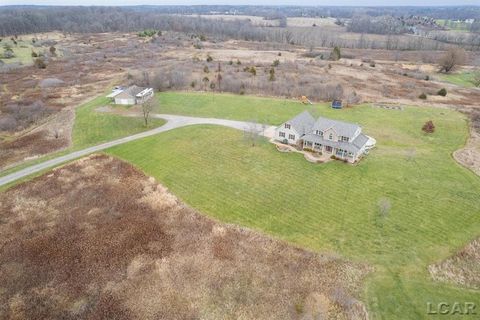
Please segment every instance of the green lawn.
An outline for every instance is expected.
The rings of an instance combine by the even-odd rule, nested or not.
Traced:
[[[278,153],[272,145],[265,141],[254,147],[243,141],[241,132],[222,127],[204,126],[182,128],[109,149],[108,153],[129,161],[160,181],[184,201],[204,213],[223,221],[249,226],[309,249],[339,253],[349,258],[371,264],[376,270],[367,281],[364,298],[374,319],[425,319],[435,318],[426,314],[426,302],[480,301],[480,292],[431,281],[427,272],[428,265],[448,256],[480,233],[480,179],[452,159],[451,153],[464,144],[468,132],[466,119],[460,113],[440,109],[408,107],[403,111],[384,110],[365,105],[349,109],[333,110],[323,105],[316,105],[315,110],[325,116],[360,123],[364,128],[365,133],[377,139],[378,147],[358,165],[352,166],[339,162],[317,165],[305,161],[301,155]],[[160,96],[162,112],[240,119],[250,119],[252,114],[271,123],[279,123],[304,109],[299,103],[259,98],[223,95],[167,93]],[[390,199],[391,209],[386,217],[379,216],[378,201],[383,198]],[[437,129],[433,135],[424,135],[420,129],[426,120],[433,120]],[[413,159],[405,156],[410,149],[416,149]]]
[[[78,149],[138,133],[147,130],[163,125],[166,121],[159,119],[150,119],[149,127],[145,127],[143,118],[139,117],[125,117],[118,115],[96,112],[96,108],[109,104],[109,99],[103,96],[101,96],[77,108],[75,122],[73,130],[73,146]],[[122,106],[114,106],[114,108],[126,108]]]
[[[443,74],[439,74],[441,80],[460,86],[467,87],[474,87],[474,73],[472,72],[463,72],[461,73]]]
[[[268,98],[227,94],[199,93],[194,92],[190,93],[166,92],[155,96],[160,105],[155,108],[155,112],[160,113],[187,115],[202,117],[212,117],[236,120],[254,120],[262,123],[279,124],[287,118],[292,117],[305,109],[312,110],[315,108],[309,105],[308,107],[294,100]]]
[[[466,23],[467,22],[456,22],[452,20],[444,19],[436,19],[436,22],[439,26],[446,27],[453,31],[461,31],[466,32],[464,31],[469,31],[471,25]]]
[[[0,60],[8,64],[11,63],[20,63],[28,65],[33,63],[32,52],[33,50],[38,54],[48,52],[50,47],[46,46],[40,47],[34,47],[31,40],[23,39],[17,39],[17,45],[12,40],[4,38],[0,43]],[[3,57],[4,49],[6,45],[10,46],[13,51],[15,56],[7,59]],[[56,52],[57,56],[62,56],[62,51],[57,48]]]

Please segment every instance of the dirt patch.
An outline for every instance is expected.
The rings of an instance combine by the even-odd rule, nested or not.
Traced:
[[[476,289],[480,289],[480,238],[477,238],[470,243],[453,256],[437,264],[429,266],[429,272],[434,279],[438,281],[449,282],[470,288]]]
[[[365,275],[372,270],[368,267],[331,256],[316,254],[296,248],[246,229],[213,221],[182,204],[163,187],[122,161],[102,155],[93,155],[10,189],[0,196],[0,318],[37,318],[182,319],[212,318],[277,319],[308,319],[326,316],[338,319],[367,319],[365,306],[357,299]]]
[[[467,168],[471,170],[475,173],[480,176],[480,134],[473,129],[471,129],[470,136],[464,148],[458,150],[453,153],[453,156],[456,161]]]

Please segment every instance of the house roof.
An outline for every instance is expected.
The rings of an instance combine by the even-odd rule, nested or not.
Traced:
[[[146,88],[135,86],[137,85],[134,85],[129,87],[122,92],[115,96],[117,98],[123,98],[121,99],[129,98],[133,98],[139,93],[146,89]]]
[[[123,89],[116,89],[114,90],[110,93],[110,94],[105,97],[109,98],[113,98],[119,94],[123,92]]]
[[[352,142],[352,144],[356,146],[356,147],[360,149],[366,144],[369,139],[370,138],[362,133],[361,132]]]
[[[324,139],[320,136],[315,134],[308,134],[303,137],[304,142],[305,141],[309,141],[319,143],[325,146],[329,146],[335,148],[339,148],[348,151],[348,152],[357,153],[363,146],[368,140],[368,137],[362,134],[358,135],[360,136],[364,136],[356,143],[354,142],[358,140],[358,137],[355,139],[353,143],[346,142],[340,141],[333,141]],[[366,139],[365,141],[363,137],[367,138]],[[362,143],[363,140],[363,145]]]
[[[286,122],[284,122],[290,124],[295,131],[297,131],[298,134],[303,135],[311,131],[311,129],[315,122],[315,120],[311,114],[307,111],[304,111],[290,120]]]
[[[341,121],[321,117],[313,124],[313,132],[318,130],[323,132],[331,128],[338,134],[336,135],[352,138],[357,131],[360,127],[358,125]]]

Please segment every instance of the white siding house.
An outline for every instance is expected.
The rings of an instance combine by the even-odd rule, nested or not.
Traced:
[[[353,163],[359,160],[366,152],[366,151],[374,146],[376,141],[362,133],[361,127],[355,124],[329,119],[321,117],[315,121],[308,112],[304,112],[291,120],[287,121],[276,129],[276,140],[286,143],[295,144],[301,139],[303,142],[302,149],[333,156],[340,159]],[[295,139],[289,139],[283,136],[284,131],[286,133],[288,128],[289,132],[293,130],[296,132]]]
[[[110,94],[106,97],[112,98],[116,104],[125,105],[129,105],[140,104],[144,102],[153,97],[154,93],[152,88],[145,88],[139,87],[134,85],[129,87],[126,89],[116,89]]]

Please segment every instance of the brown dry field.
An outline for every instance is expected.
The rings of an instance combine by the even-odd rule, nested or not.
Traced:
[[[335,256],[317,254],[296,248],[247,229],[213,221],[183,204],[164,188],[129,164],[105,155],[91,155],[0,193],[0,319],[277,319],[314,319],[327,317],[337,319],[367,319],[365,306],[358,298],[365,276],[372,271],[367,265],[347,261]]]
[[[153,41],[146,41],[133,33],[72,34],[62,37],[57,33],[52,35],[58,42],[58,47],[62,49],[62,57],[52,58],[46,69],[38,69],[33,66],[26,66],[6,72],[0,73],[0,112],[6,105],[14,103],[27,105],[40,100],[55,113],[64,109],[72,110],[80,104],[108,91],[114,84],[124,84],[133,81],[128,75],[141,75],[143,71],[170,71],[178,67],[186,76],[184,90],[189,90],[191,80],[201,84],[205,75],[203,71],[207,54],[215,59],[209,66],[212,71],[220,61],[226,75],[254,85],[246,94],[284,96],[286,91],[292,97],[315,94],[315,85],[334,86],[340,84],[346,93],[355,91],[363,102],[391,103],[455,108],[467,110],[478,107],[480,99],[480,90],[472,88],[463,88],[439,81],[435,71],[439,68],[431,61],[436,61],[442,52],[343,49],[342,53],[346,58],[334,62],[307,57],[309,49],[303,47],[275,43],[232,40],[227,41],[213,40],[202,42],[203,49],[194,49],[196,40],[185,34],[167,32]],[[4,168],[33,157],[49,153],[67,147],[70,143],[70,134],[60,141],[52,141],[52,132],[60,127],[52,118],[39,119],[37,124],[16,132],[0,132],[0,167]],[[280,60],[276,75],[278,89],[273,92],[264,92],[271,87],[266,79],[272,63],[276,59]],[[48,77],[62,80],[63,84],[50,88],[42,88],[40,82]],[[258,76],[251,79],[241,70],[246,66],[256,66]],[[442,86],[448,89],[447,97],[440,97],[435,94]],[[71,122],[67,121],[60,129],[64,132],[71,130]],[[228,61],[242,60],[242,66],[229,66]],[[425,102],[417,98],[423,91],[430,96]],[[314,52],[330,52],[330,48],[314,48]],[[370,67],[369,60],[376,61],[375,67]],[[427,74],[431,77],[431,81],[422,80]],[[204,86],[198,85],[194,90],[202,90]],[[33,130],[41,123],[42,129]],[[476,57],[471,53],[469,62]],[[292,89],[286,88],[291,83]]]
[[[429,272],[434,280],[453,283],[469,288],[480,289],[480,238],[477,238],[467,245],[454,255],[447,259],[439,263],[429,266]]]

